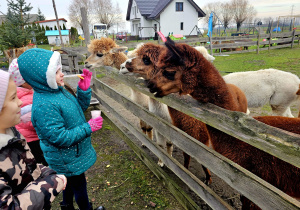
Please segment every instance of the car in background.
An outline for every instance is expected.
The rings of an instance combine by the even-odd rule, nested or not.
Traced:
[[[118,32],[116,35],[116,39],[118,40],[122,40],[126,38],[126,32]]]

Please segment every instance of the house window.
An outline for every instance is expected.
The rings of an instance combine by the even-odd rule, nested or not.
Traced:
[[[183,11],[183,2],[176,2],[176,11]]]
[[[184,24],[182,21],[180,24],[180,30],[183,30],[183,26]]]

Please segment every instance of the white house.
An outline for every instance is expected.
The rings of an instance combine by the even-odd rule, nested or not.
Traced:
[[[38,24],[42,27],[43,25],[46,30],[46,26],[48,26],[50,30],[55,30],[55,25],[57,29],[57,23],[56,19],[52,19],[50,20],[38,21],[34,23],[40,23]],[[59,20],[58,18],[59,24],[61,27],[61,29],[63,29],[63,25],[67,26],[66,25],[67,20],[63,18],[60,18]]]
[[[161,31],[166,37],[169,33],[185,35],[197,35],[197,31],[193,28],[198,25],[198,17],[203,17],[206,15],[193,0],[129,0],[128,4],[126,20],[130,21],[131,33],[132,36],[138,35],[143,38],[148,37],[155,37],[155,31]]]
[[[45,36],[47,36],[49,44],[54,45],[60,45],[60,41],[59,32],[58,30],[46,30],[45,32]],[[61,30],[62,39],[64,43],[65,44],[69,43],[69,30]]]

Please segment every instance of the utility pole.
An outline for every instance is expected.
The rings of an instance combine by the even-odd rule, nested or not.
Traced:
[[[53,6],[55,13],[57,24],[60,38],[61,42],[61,46],[64,47],[64,45],[61,33],[59,22],[57,13],[56,9],[55,2],[56,1],[52,0],[53,4]]]
[[[291,12],[291,16],[293,16],[293,10],[295,6],[295,5],[290,6],[292,7]]]

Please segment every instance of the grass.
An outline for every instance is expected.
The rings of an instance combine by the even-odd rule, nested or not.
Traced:
[[[219,71],[220,71],[222,75],[232,72],[249,71],[253,71],[261,69],[273,68],[291,72],[299,76],[300,76],[300,68],[299,70],[300,62],[300,48],[297,44],[293,49],[289,48],[275,49],[268,51],[260,51],[258,55],[256,52],[237,54],[226,56],[219,56],[215,55],[216,61],[215,59],[214,64]]]
[[[103,128],[99,131],[92,134],[92,144],[96,151],[98,157],[96,162],[86,173],[89,198],[92,203],[94,208],[101,205],[105,206],[108,209],[131,209],[135,210],[154,208],[150,206],[155,204],[155,208],[160,209],[183,209],[181,206],[170,193],[144,164],[139,159],[131,150],[126,149],[125,145],[122,146],[122,141],[118,135],[114,133],[111,127],[104,121]],[[62,201],[62,192],[54,201],[52,205],[52,209],[60,209],[59,202]],[[86,111],[86,118],[89,119],[91,108]],[[77,206],[75,202],[73,206]]]

